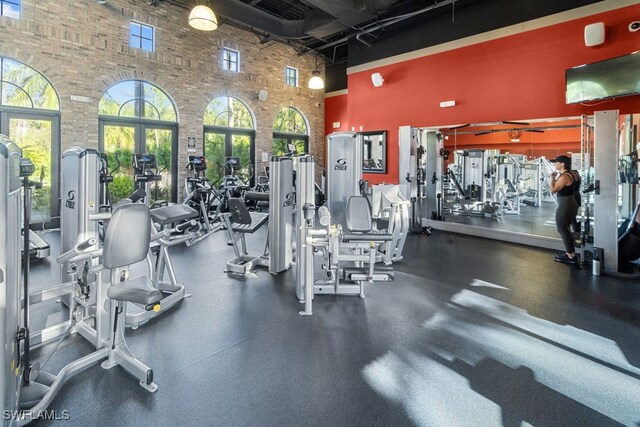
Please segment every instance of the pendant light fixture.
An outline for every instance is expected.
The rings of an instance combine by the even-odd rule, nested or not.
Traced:
[[[312,73],[312,76],[308,83],[308,88],[316,90],[323,89],[324,89],[324,82],[318,69],[318,61],[317,52],[316,55],[315,60],[316,64],[315,69]]]
[[[190,26],[196,29],[204,31],[213,31],[218,28],[218,24],[217,19],[214,13],[210,7],[206,5],[196,5],[190,13],[188,21]]]

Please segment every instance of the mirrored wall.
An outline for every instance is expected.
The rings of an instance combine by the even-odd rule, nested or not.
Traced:
[[[447,229],[474,234],[483,235],[483,230],[494,230],[512,237],[508,240],[517,241],[528,236],[537,236],[540,246],[560,248],[560,243],[555,221],[556,197],[551,191],[550,174],[556,170],[552,159],[562,155],[572,158],[572,169],[579,171],[582,177],[581,190],[585,201],[574,230],[576,240],[581,239],[580,231],[589,225],[593,211],[588,208],[593,192],[593,118],[585,116],[539,120],[470,124],[440,128],[424,128],[420,130],[420,140],[427,152],[436,151],[435,155],[423,157],[421,166],[424,171],[425,191],[421,203],[422,217],[431,225],[435,222],[447,222]],[[536,241],[528,240],[522,243],[537,244]],[[434,141],[432,147],[427,147],[428,141]],[[435,224],[436,228],[442,228],[442,224]],[[637,140],[635,133],[629,137]],[[620,117],[621,123],[627,119]],[[456,224],[462,225],[456,230]]]

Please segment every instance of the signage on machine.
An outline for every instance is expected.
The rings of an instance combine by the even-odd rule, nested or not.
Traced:
[[[67,208],[74,209],[75,207],[75,192],[72,190],[68,192],[67,196],[68,198],[65,204]]]
[[[337,159],[336,164],[334,167],[334,170],[347,170],[347,160],[344,158],[339,158],[341,159]]]

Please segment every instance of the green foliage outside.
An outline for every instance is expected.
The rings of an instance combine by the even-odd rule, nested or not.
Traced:
[[[240,158],[241,169],[235,173],[243,179],[247,184],[251,176],[250,167],[250,138],[247,136],[233,135],[232,156]]]
[[[3,91],[1,99],[3,105],[10,106],[59,110],[59,102],[55,89],[44,76],[25,64],[5,58],[0,58],[0,68],[2,71]]]
[[[120,116],[168,121],[176,121],[177,116],[174,105],[166,93],[156,86],[149,83],[137,80],[130,80],[113,85],[102,98],[99,105],[99,111],[102,116]],[[120,161],[121,166],[114,174],[114,181],[110,187],[112,203],[116,203],[120,200],[129,196],[133,190],[134,186],[133,156],[135,152],[135,124],[118,126],[110,125],[104,126],[104,149],[107,154],[111,170],[116,166],[116,154]],[[168,129],[155,129],[147,128],[145,136],[145,152],[155,155],[159,172],[163,177],[162,181],[149,184],[149,190],[151,202],[158,200],[170,200],[172,184],[171,179],[172,137],[172,131]],[[143,99],[132,98],[134,93],[142,93]]]
[[[308,134],[307,125],[301,113],[292,107],[286,107],[279,111],[276,115],[274,122],[273,131],[292,134]]]
[[[9,125],[9,136],[23,151],[23,156],[27,157],[34,163],[36,170],[31,179],[42,183],[42,188],[34,190],[32,194],[32,222],[36,223],[49,221],[51,217],[51,187],[52,183],[51,170],[52,131],[50,121],[11,118]],[[1,104],[7,106],[58,110],[60,105],[54,88],[44,76],[25,64],[5,58],[0,58],[0,65],[2,84]]]
[[[155,155],[159,173],[162,175],[162,181],[153,183],[149,189],[152,203],[157,200],[163,200],[167,201],[171,200],[171,186],[172,188],[171,175],[172,141],[171,140],[172,134],[171,130],[163,129],[147,129],[146,134],[146,149],[147,153]]]
[[[206,177],[213,183],[219,183],[225,172],[217,165],[224,165],[225,152],[224,154],[225,146],[225,135],[218,133],[206,133],[204,142],[205,150],[205,156],[207,168],[206,173]]]
[[[251,114],[246,106],[240,101],[231,97],[217,97],[208,105],[204,115],[204,124],[221,127],[248,129],[253,129],[253,120]]]
[[[111,171],[117,166],[116,155],[122,165],[113,173],[114,181],[110,186],[111,198],[113,205],[123,198],[128,197],[134,190],[134,172],[132,167],[134,154],[134,126],[116,126],[106,125],[104,129],[104,148]],[[171,200],[171,139],[172,135],[171,130],[159,129],[146,129],[146,152],[155,155],[159,171],[163,177],[162,181],[150,185],[149,190],[152,202],[159,200]]]
[[[119,200],[126,198],[133,192],[134,183],[133,178],[125,175],[114,175],[114,179],[109,185],[109,190],[111,198],[111,202],[115,205]]]
[[[51,122],[42,120],[16,119],[11,118],[9,128],[9,136],[23,151],[23,156],[29,158],[33,163],[36,169],[31,178],[34,181],[42,182],[42,188],[34,190],[32,194],[32,215],[34,223],[43,222],[48,222],[51,218],[51,187],[52,183],[51,170]]]
[[[153,120],[159,120],[173,122],[177,120],[176,111],[172,101],[164,91],[158,87],[152,84],[138,80],[128,80],[117,84],[108,89],[100,101],[99,106],[99,115],[142,118]],[[137,93],[142,93],[142,99],[134,98]]]
[[[304,140],[291,140],[283,138],[274,138],[273,143],[272,156],[283,156],[289,153],[288,144],[290,143],[295,144],[297,154],[305,154],[305,144]]]

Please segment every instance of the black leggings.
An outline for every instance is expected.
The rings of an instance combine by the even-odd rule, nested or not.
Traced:
[[[574,241],[571,235],[570,226],[575,219],[578,209],[576,202],[572,194],[571,196],[561,196],[557,197],[558,205],[555,216],[557,229],[561,237],[567,253],[575,253],[575,248]]]

